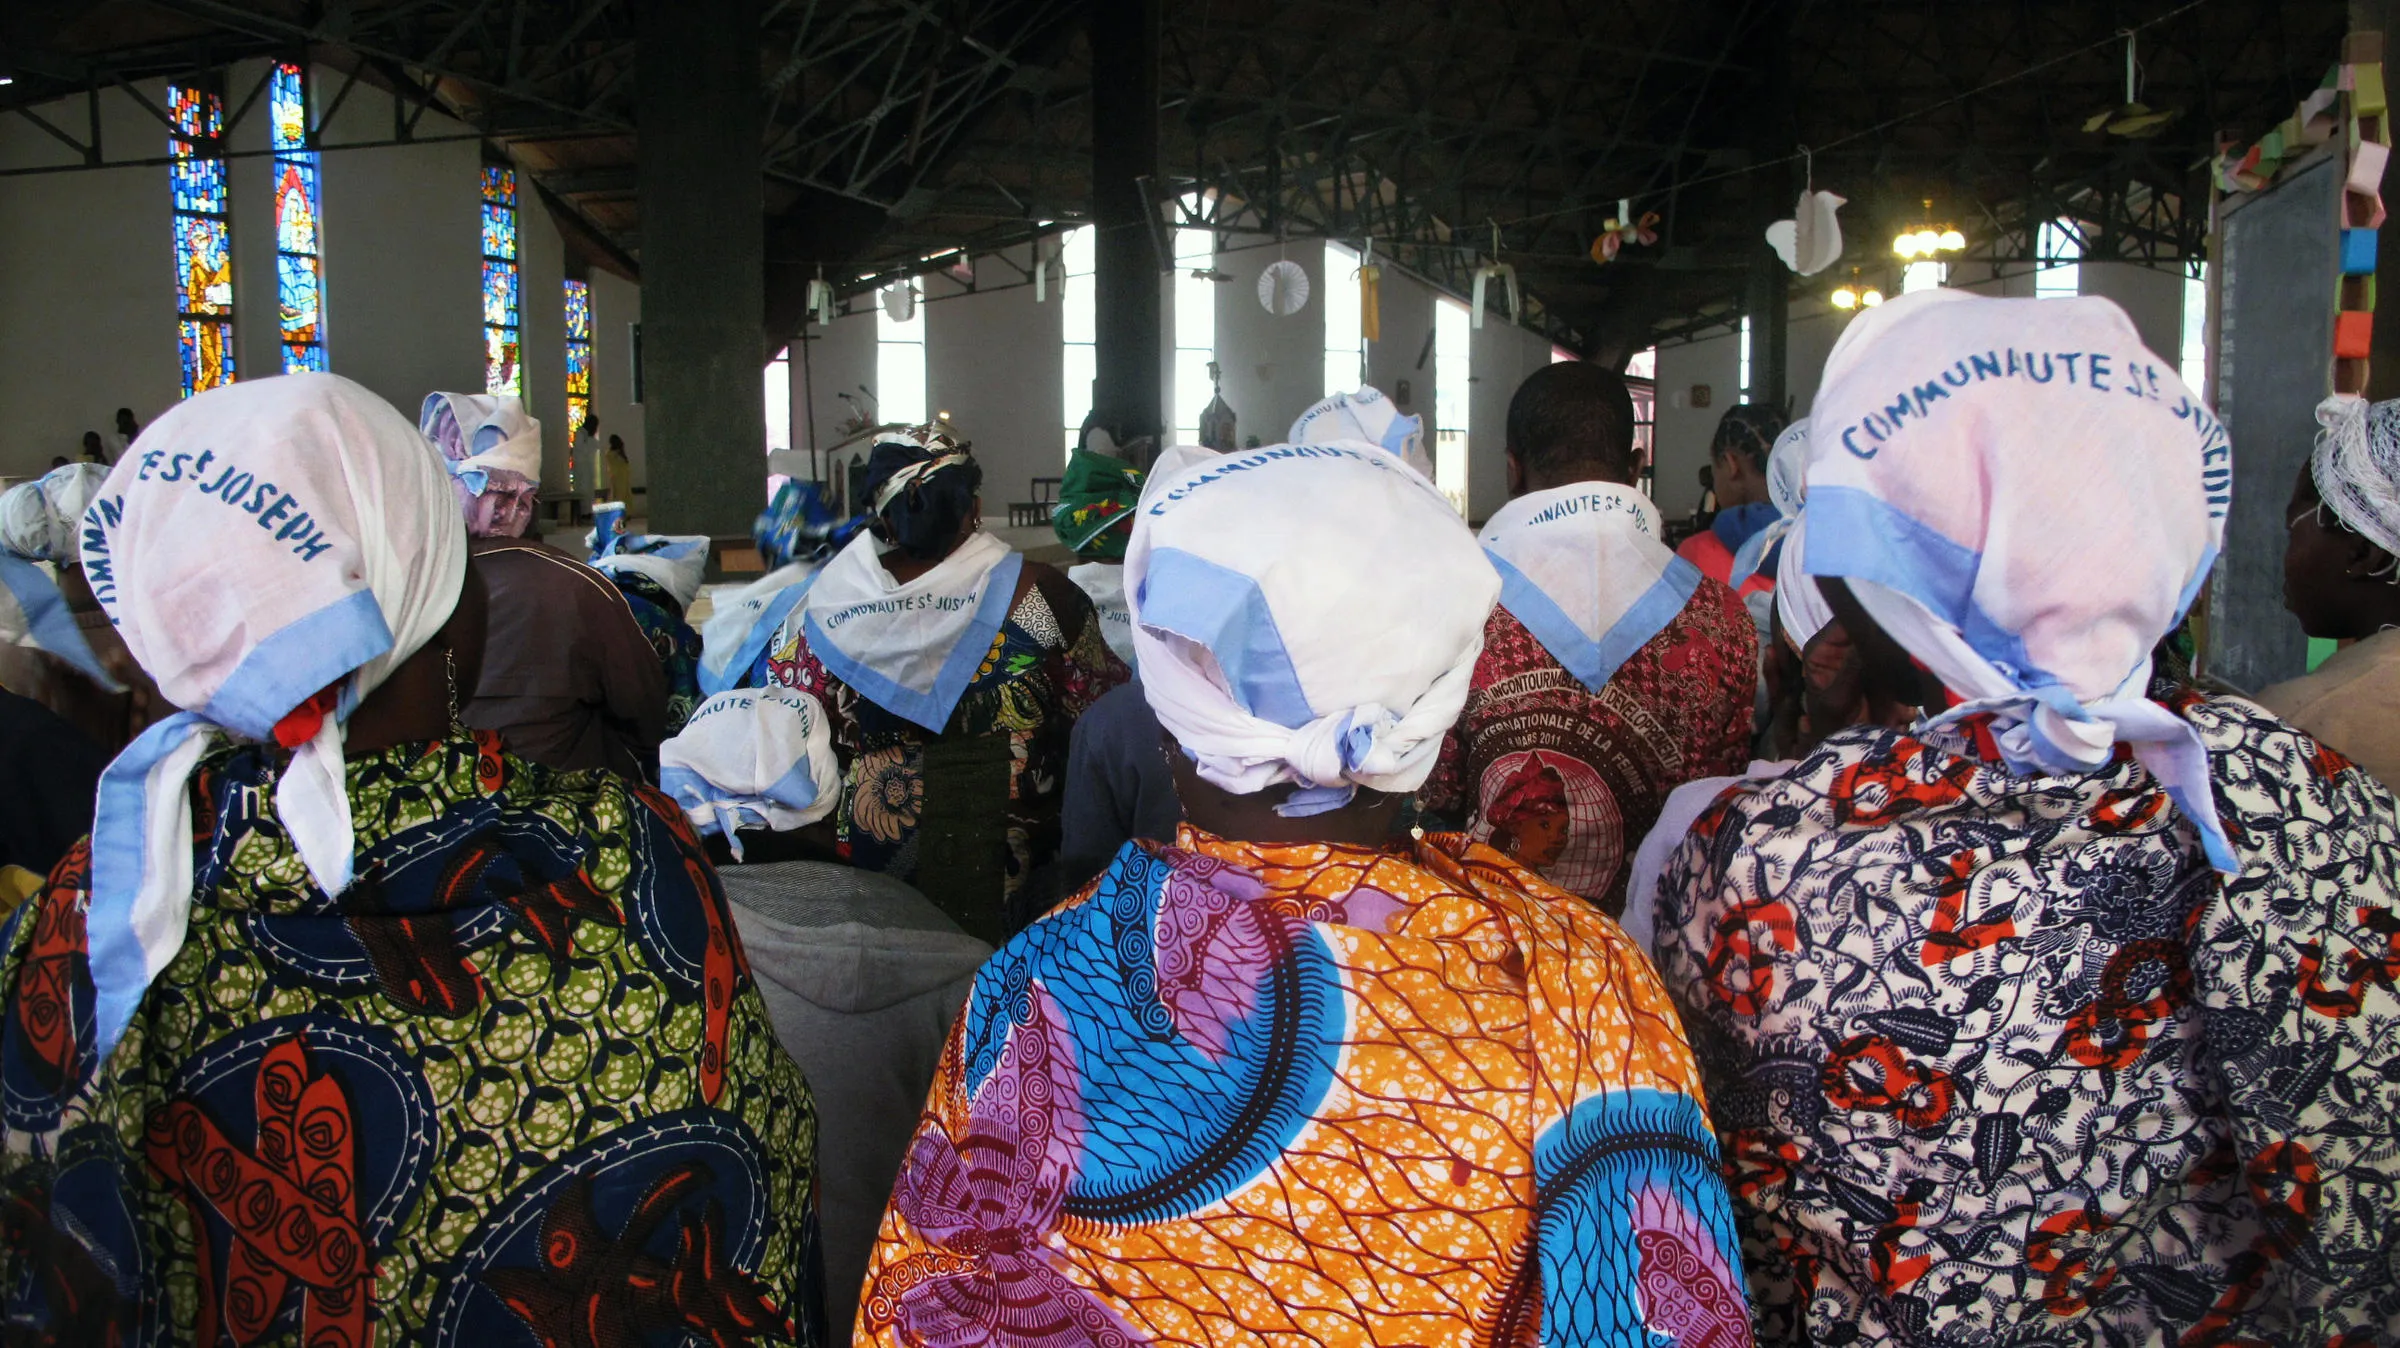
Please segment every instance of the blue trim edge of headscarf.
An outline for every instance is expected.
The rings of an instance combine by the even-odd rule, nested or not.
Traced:
[[[68,663],[109,692],[122,691],[122,685],[104,668],[76,621],[57,585],[34,564],[14,557],[0,557],[0,585],[10,593],[27,621],[28,633],[36,647]]]
[[[958,701],[984,660],[1012,605],[1024,558],[1013,551],[990,571],[985,592],[973,620],[946,658],[930,690],[911,690],[853,659],[828,639],[812,614],[804,614],[803,623],[811,651],[829,671],[879,707],[938,734],[945,730]]]

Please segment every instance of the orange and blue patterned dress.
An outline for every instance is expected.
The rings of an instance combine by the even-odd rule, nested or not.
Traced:
[[[986,965],[958,1022],[882,1227],[856,1325],[859,1343],[1037,1345],[1186,1343],[1749,1345],[1752,1338],[1731,1213],[1692,1058],[1656,974],[1615,925],[1487,847],[1438,834],[1405,851],[1227,842],[1185,826],[1174,846],[1129,843],[1094,887],[1019,934]]]

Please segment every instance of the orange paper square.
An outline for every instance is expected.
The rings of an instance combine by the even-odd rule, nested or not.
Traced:
[[[2334,338],[2334,355],[2338,358],[2366,358],[2371,354],[2373,313],[2360,311],[2344,311],[2338,314]]]

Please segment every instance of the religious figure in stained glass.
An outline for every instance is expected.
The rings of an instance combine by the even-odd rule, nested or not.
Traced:
[[[564,297],[566,373],[566,396],[570,439],[581,434],[590,413],[592,348],[590,298],[587,282],[568,278],[564,283]]]
[[[319,155],[308,146],[305,73],[297,63],[280,63],[269,75],[270,124],[276,171],[277,276],[283,372],[327,370],[323,313],[323,282],[320,243]]]
[[[520,295],[519,289],[517,188],[513,168],[486,165],[482,170],[483,311],[486,339],[487,393],[522,395]]]
[[[170,182],[172,190],[181,387],[183,397],[232,382],[236,372],[232,349],[233,289],[226,167],[222,154],[222,101],[213,91],[193,86],[170,86],[169,107],[175,133],[170,139]]]

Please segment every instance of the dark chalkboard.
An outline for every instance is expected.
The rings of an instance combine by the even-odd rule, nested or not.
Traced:
[[[2338,232],[2344,164],[2339,156],[2322,151],[2266,192],[2230,199],[2220,218],[2220,325],[2214,401],[2233,449],[2235,477],[2223,553],[2211,582],[2206,673],[2250,692],[2305,672],[2306,638],[2283,604],[2282,564],[2287,534],[2284,505],[2315,440],[2314,408],[2331,390],[2333,320],[2338,307]]]

